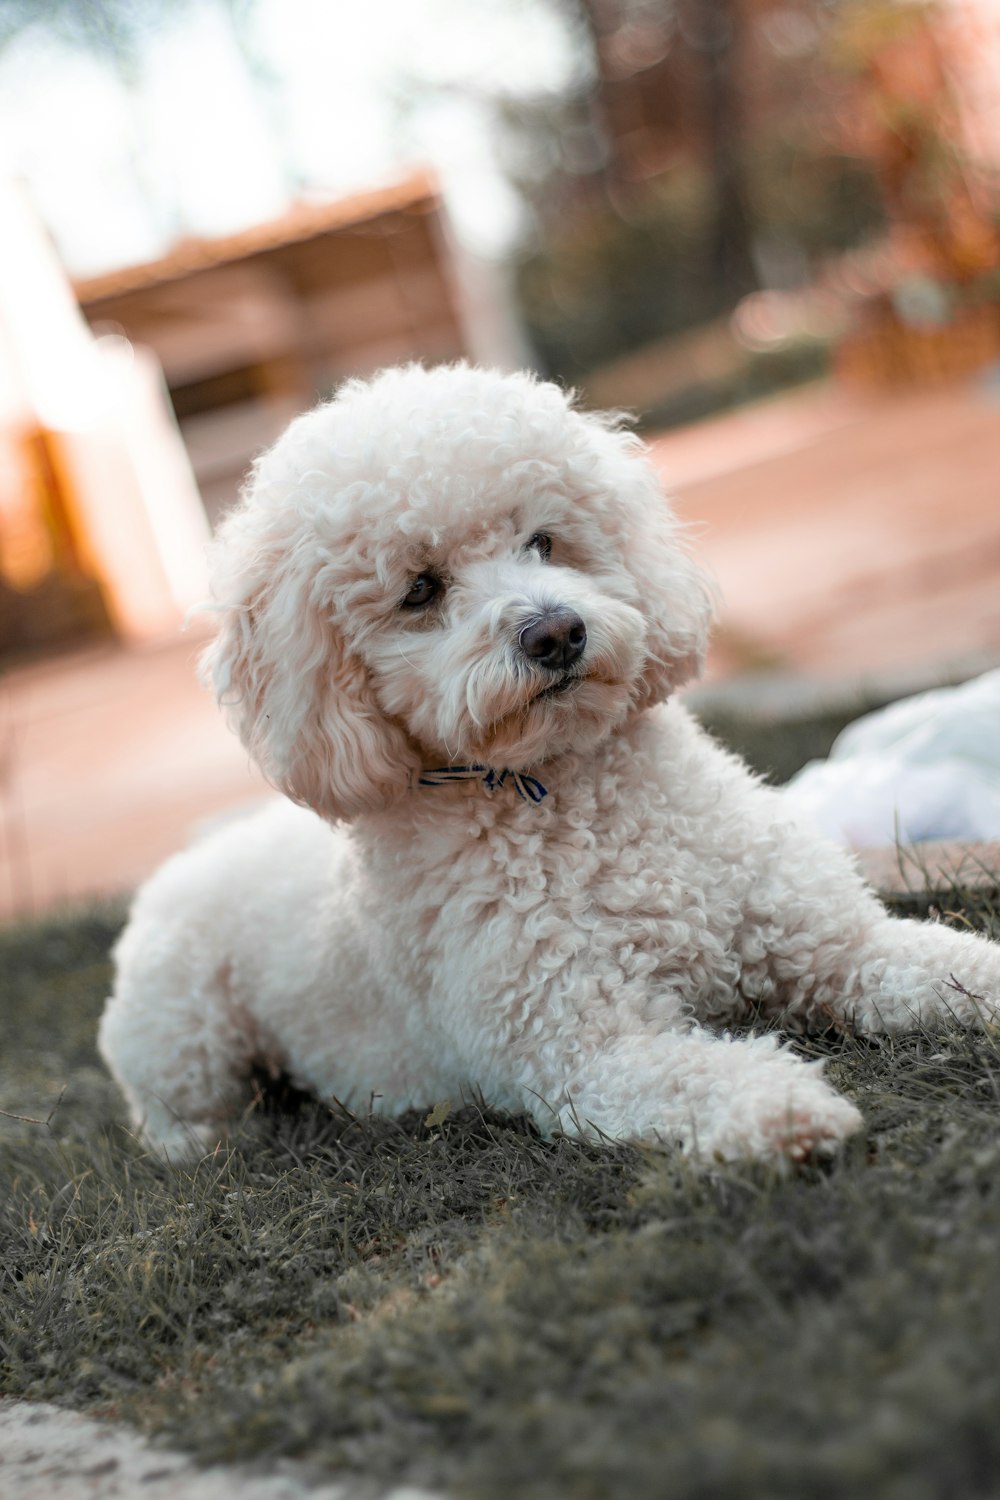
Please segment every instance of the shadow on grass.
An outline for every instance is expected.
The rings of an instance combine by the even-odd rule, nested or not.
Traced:
[[[1000,1468],[997,1255],[1000,1234],[1000,1056],[993,1032],[921,1035],[866,1045],[850,1038],[807,1043],[864,1111],[869,1133],[831,1168],[784,1176],[751,1166],[699,1173],[671,1154],[627,1146],[541,1141],[525,1123],[470,1106],[391,1122],[356,1118],[297,1097],[261,1098],[232,1147],[183,1170],[152,1161],[129,1133],[93,1048],[94,1031],[108,982],[107,952],[119,915],[107,913],[0,935],[0,960],[11,997],[3,1012],[0,1108],[41,1119],[67,1087],[48,1127],[0,1117],[0,1345],[3,1391],[122,1416],[212,1459],[302,1457],[317,1476],[348,1469],[380,1482],[407,1480],[483,1497],[692,1497],[989,1496]],[[952,919],[999,930],[992,905],[951,892]]]

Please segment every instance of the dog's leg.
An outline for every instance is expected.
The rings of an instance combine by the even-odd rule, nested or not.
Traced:
[[[246,1078],[251,1060],[239,1028],[227,1019],[221,983],[209,991],[195,984],[185,989],[179,982],[173,994],[162,993],[155,1002],[148,975],[134,975],[130,964],[121,965],[115,993],[108,1002],[99,1030],[99,1048],[125,1097],[133,1124],[152,1148],[174,1163],[203,1155],[224,1139],[227,1125],[245,1102]]]
[[[961,933],[938,923],[891,917],[846,854],[807,826],[782,821],[780,793],[764,788],[754,814],[772,813],[772,822],[755,827],[754,838],[767,852],[747,901],[746,922],[740,941],[741,993],[768,1014],[798,1028],[843,1023],[864,1032],[900,1031],[939,1024],[951,1018],[968,1025],[995,1017],[1000,1007],[1000,946],[972,933]]]
[[[698,1029],[617,1038],[597,1053],[584,1058],[558,1098],[549,1102],[536,1093],[531,1111],[542,1130],[587,1136],[657,1141],[676,1146],[707,1160],[749,1158],[791,1161],[830,1154],[862,1124],[858,1110],[824,1081],[820,1064],[806,1062],[768,1035],[743,1038],[719,1037]]]
[[[841,953],[828,949],[814,968],[816,986],[807,1004],[814,1017],[843,1021],[862,1032],[895,1032],[938,1026],[952,1019],[966,1025],[996,1021],[1000,1010],[1000,946],[974,933],[962,933],[938,923],[896,919],[880,914],[860,939],[845,944]]]

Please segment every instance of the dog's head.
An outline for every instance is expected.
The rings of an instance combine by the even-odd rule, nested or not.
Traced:
[[[582,414],[555,385],[458,365],[428,370],[410,365],[344,385],[334,400],[297,419],[256,465],[241,503],[224,521],[215,545],[213,587],[222,627],[203,664],[244,743],[279,788],[332,820],[379,808],[406,791],[420,768],[465,763],[519,771],[594,744],[622,724],[630,712],[662,699],[701,667],[710,612],[708,588],[681,543],[678,529],[637,440],[609,419]]]

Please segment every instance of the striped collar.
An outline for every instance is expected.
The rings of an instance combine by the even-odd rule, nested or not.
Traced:
[[[450,766],[423,771],[418,779],[418,785],[435,787],[461,781],[480,781],[485,792],[490,796],[506,784],[511,785],[522,799],[537,804],[547,795],[547,789],[534,777],[525,773],[511,770],[498,771],[478,765],[465,766]]]

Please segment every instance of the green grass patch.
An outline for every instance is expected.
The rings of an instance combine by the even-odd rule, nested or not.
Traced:
[[[161,1166],[133,1139],[94,1049],[94,1031],[110,978],[107,953],[121,914],[108,912],[1,933],[0,1109],[0,1390],[125,1418],[211,1459],[304,1458],[317,1477],[352,1470],[383,1482],[409,1480],[476,1497],[740,1499],[880,1496],[911,1500],[995,1495],[1000,1463],[1000,1290],[1000,1045],[991,1031],[865,1043],[849,1038],[807,1044],[828,1057],[832,1079],[862,1106],[869,1130],[835,1166],[783,1176],[754,1166],[701,1173],[670,1154],[625,1146],[540,1141],[527,1124],[468,1105],[441,1118],[358,1119],[291,1096],[252,1099],[235,1145],[187,1170]],[[950,892],[949,919],[1000,934],[995,899]]]

